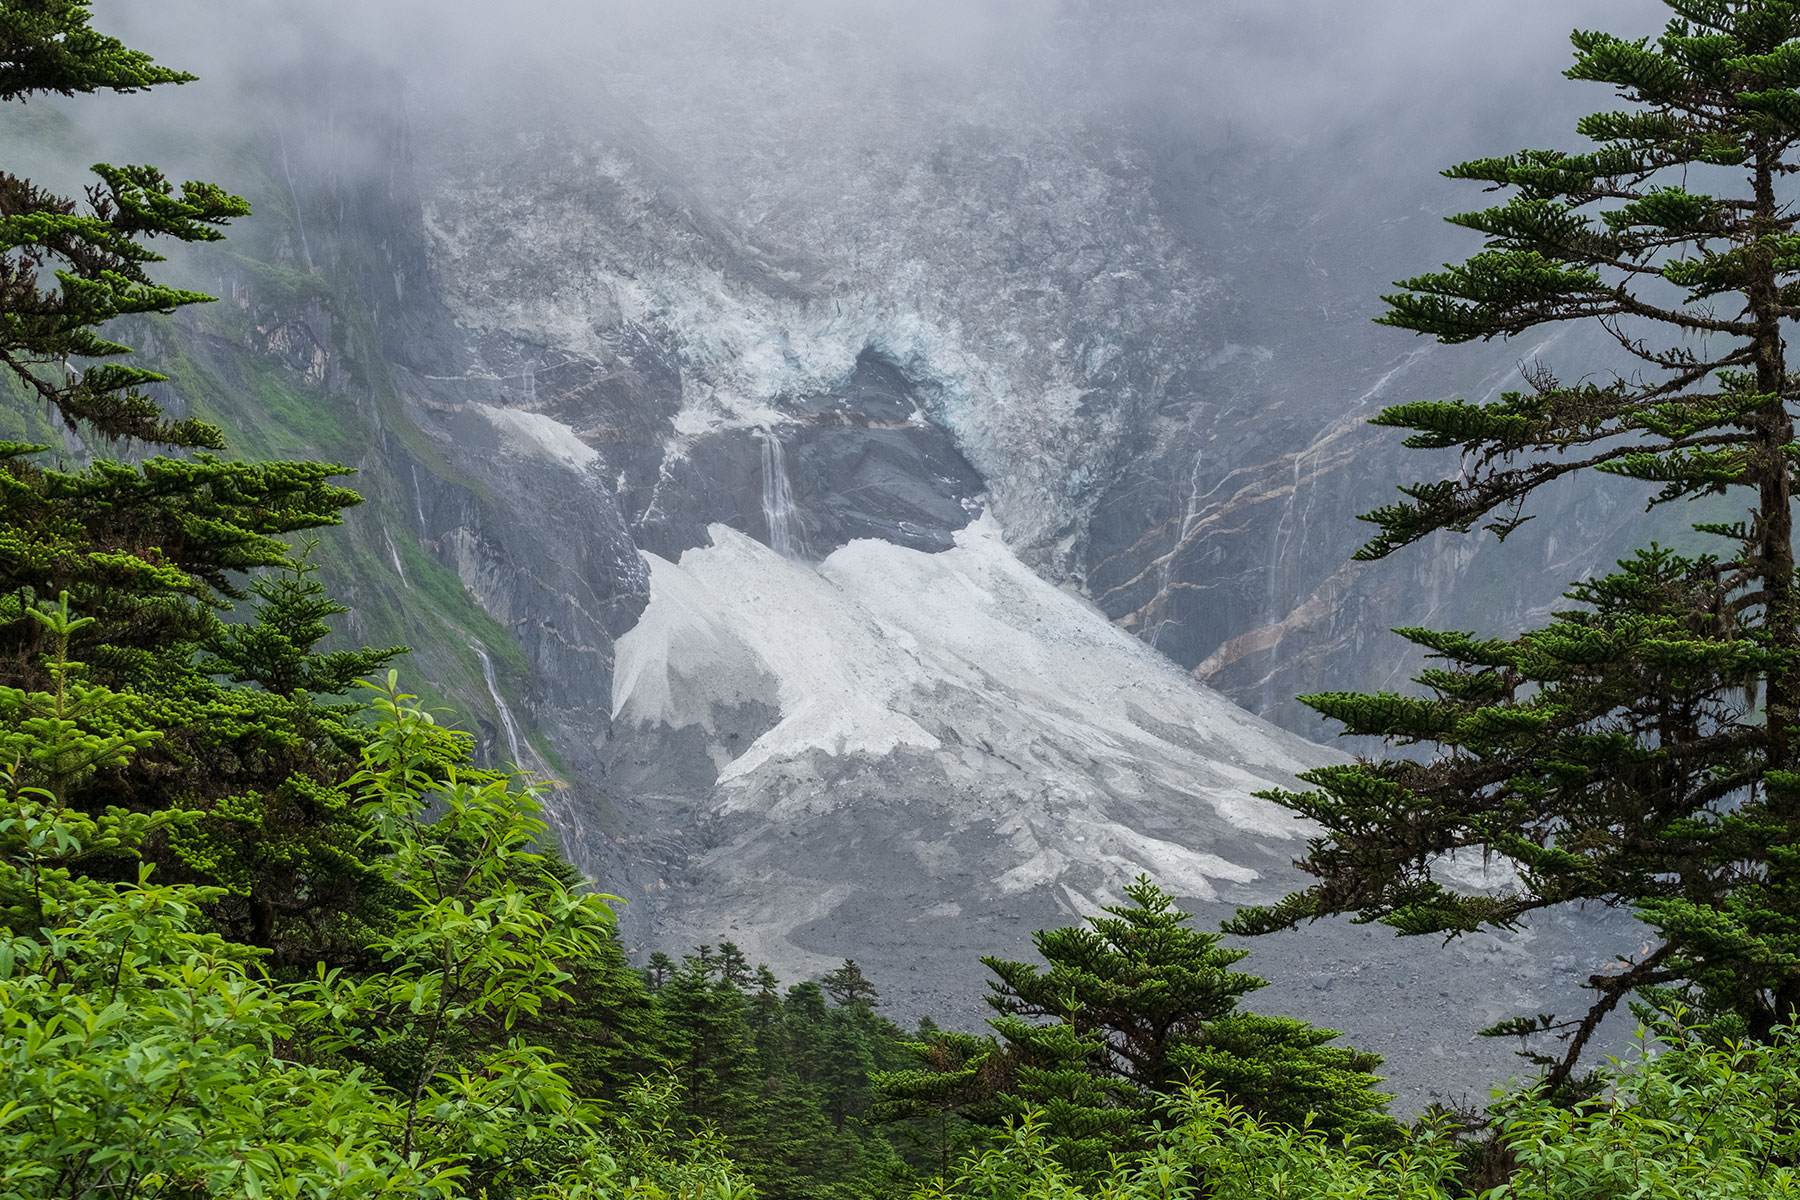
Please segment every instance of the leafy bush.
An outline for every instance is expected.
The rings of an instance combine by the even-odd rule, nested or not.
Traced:
[[[608,898],[568,886],[530,846],[545,831],[532,793],[490,776],[437,772],[432,721],[390,678],[375,700],[375,728],[351,787],[370,826],[368,855],[405,901],[371,947],[386,969],[357,979],[323,967],[301,983],[275,983],[260,967],[261,952],[221,938],[206,911],[220,889],[154,882],[146,865],[126,884],[82,875],[78,864],[99,849],[113,859],[137,850],[155,822],[119,812],[97,819],[67,809],[43,776],[118,761],[146,740],[141,731],[100,729],[122,708],[104,688],[84,688],[76,708],[62,691],[13,698],[42,715],[30,729],[40,745],[9,744],[0,843],[0,1197],[446,1197],[478,1194],[566,1200],[607,1197],[745,1198],[717,1140],[671,1134],[672,1087],[647,1085],[610,1110],[574,1094],[549,1053],[510,1032],[520,1019],[563,995],[568,963],[590,952],[611,926]],[[70,622],[65,608],[41,615],[64,647]],[[73,680],[79,668],[59,656],[54,677]]]

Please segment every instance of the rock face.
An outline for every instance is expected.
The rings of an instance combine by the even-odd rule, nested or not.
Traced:
[[[978,1020],[982,954],[1029,955],[1029,933],[1091,912],[1140,871],[1161,879],[1208,922],[1292,888],[1303,830],[1254,794],[1333,756],[1248,715],[1181,669],[1200,663],[1250,701],[1396,666],[1371,617],[1410,586],[1431,606],[1490,585],[1462,547],[1382,580],[1347,568],[1346,514],[1384,490],[1361,418],[1402,385],[1450,387],[1434,353],[1375,358],[1340,319],[1335,343],[1300,323],[1214,329],[1238,300],[1215,245],[1166,223],[1147,150],[1073,124],[1020,131],[1032,153],[1000,154],[994,129],[951,129],[927,159],[866,162],[846,210],[813,208],[749,231],[712,209],[631,121],[416,143],[425,259],[485,393],[421,377],[408,414],[455,468],[510,496],[506,512],[555,515],[531,537],[586,541],[565,515],[611,505],[640,560],[611,562],[613,593],[643,607],[612,645],[609,719],[588,720],[602,658],[583,668],[580,709],[550,688],[537,712],[579,774],[564,834],[585,863],[633,901],[629,926],[644,947],[735,941],[785,975],[815,974],[847,955],[868,965],[898,1014]],[[1472,940],[1452,955],[1335,926],[1257,943],[1254,967],[1276,981],[1266,1004],[1337,1024],[1391,1055],[1394,1084],[1413,1105],[1434,1087],[1479,1090],[1514,1069],[1509,1047],[1470,1041],[1477,1023],[1568,1002],[1550,958],[1602,961],[1590,929],[1563,922],[1524,938]],[[1302,389],[1349,375],[1360,391],[1337,413]],[[594,791],[608,804],[602,836],[573,837]],[[1491,619],[1518,619],[1542,594],[1508,592]],[[464,581],[509,577],[511,567],[458,565]],[[1235,188],[1271,183],[1236,163]],[[514,541],[500,538],[489,561],[510,562]]]
[[[1317,731],[1290,699],[1296,691],[1402,683],[1410,665],[1383,629],[1431,619],[1504,632],[1551,605],[1560,586],[1616,551],[1637,510],[1624,493],[1565,493],[1498,555],[1479,537],[1423,545],[1380,571],[1353,567],[1354,520],[1416,472],[1363,420],[1389,399],[1495,394],[1530,360],[1605,361],[1582,338],[1454,352],[1370,329],[1378,282],[1458,252],[1437,230],[1441,192],[1412,193],[1436,161],[1383,188],[1344,187],[1382,144],[1258,140],[1091,94],[1032,62],[945,87],[909,83],[907,113],[861,104],[897,86],[878,48],[778,35],[734,42],[740,69],[705,78],[642,58],[595,63],[611,93],[542,91],[497,111],[377,104],[309,78],[303,120],[264,152],[269,212],[288,214],[245,259],[196,258],[195,279],[233,302],[182,325],[163,358],[228,385],[263,373],[341,415],[330,451],[359,466],[370,502],[348,532],[356,556],[340,566],[372,640],[408,640],[435,691],[483,714],[486,754],[562,777],[551,811],[570,857],[631,902],[625,926],[635,946],[672,950],[728,937],[791,977],[858,957],[903,1017],[978,1018],[979,954],[1027,955],[1029,932],[1088,914],[1146,871],[1212,920],[1288,889],[1305,830],[1254,795],[1334,756],[1288,730]],[[1257,943],[1250,967],[1275,981],[1265,1005],[1331,1024],[1385,1054],[1409,1104],[1434,1088],[1475,1092],[1511,1070],[1507,1047],[1469,1044],[1478,1023],[1568,1003],[1564,978],[1606,959],[1595,930],[1570,918],[1445,952],[1334,925]],[[733,90],[725,81],[783,79],[826,51],[865,89],[822,109],[805,87]],[[1108,18],[1077,4],[1063,50],[1073,54]],[[1137,4],[1174,38],[1189,5]]]

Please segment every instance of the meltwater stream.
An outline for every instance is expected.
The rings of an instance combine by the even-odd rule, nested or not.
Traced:
[[[521,753],[521,740],[512,712],[498,689],[496,675],[490,656],[481,642],[471,640],[470,645],[480,660],[486,686],[489,692],[508,743],[511,765],[520,769],[524,769]]]
[[[498,687],[496,673],[489,653],[479,640],[471,639],[469,644],[480,660],[484,680],[508,744],[511,767],[525,777],[543,810],[549,829],[565,858],[586,874],[593,869],[587,856],[588,834],[581,810],[572,800],[565,784],[556,778],[549,765],[522,739],[514,716]],[[527,753],[533,761],[529,767],[524,760]]]
[[[791,483],[785,460],[785,451],[778,435],[772,430],[759,430],[758,435],[761,442],[762,508],[768,532],[769,546],[783,557],[796,558],[801,556],[802,544],[796,533],[797,519]]]

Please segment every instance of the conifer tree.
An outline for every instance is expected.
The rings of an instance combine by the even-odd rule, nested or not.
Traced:
[[[1061,1162],[1084,1177],[1102,1173],[1112,1155],[1146,1145],[1152,1124],[1187,1083],[1210,1087],[1267,1118],[1315,1128],[1370,1134],[1385,1133],[1392,1124],[1378,1111],[1390,1097],[1375,1091],[1377,1056],[1327,1044],[1340,1035],[1299,1021],[1239,1012],[1238,1001],[1267,982],[1230,968],[1248,952],[1219,945],[1219,936],[1193,930],[1170,896],[1144,877],[1125,889],[1129,901],[1081,924],[1037,933],[1033,940],[1048,967],[987,957],[996,1039],[984,1043],[964,1035],[914,1047],[920,1057],[938,1068],[880,1075],[884,1117],[926,1117],[952,1109],[976,1124],[993,1126],[1037,1112]]]
[[[947,1175],[951,1161],[973,1145],[983,1109],[998,1095],[998,1081],[1004,1077],[1003,1053],[995,1039],[951,1030],[941,1030],[928,1020],[921,1023],[918,1040],[903,1044],[912,1061],[877,1074],[872,1080],[878,1096],[870,1109],[870,1118],[890,1126],[905,1123],[901,1131],[922,1151],[927,1168]]]
[[[766,1102],[763,1127],[753,1141],[742,1148],[746,1161],[755,1161],[754,1173],[763,1192],[772,1197],[847,1197],[859,1194],[853,1186],[864,1154],[858,1137],[833,1116],[832,1099],[841,1093],[847,1076],[866,1082],[867,1065],[843,1061],[839,1044],[837,1014],[830,1010],[816,981],[793,986],[770,1007],[761,997],[769,990],[761,987],[752,1001],[753,1013],[766,1013],[773,1021],[757,1032],[759,1073]],[[766,967],[758,971],[759,983],[775,981]]]
[[[84,205],[0,172],[0,366],[19,402],[40,403],[82,442],[108,446],[128,442],[202,454],[133,464],[104,461],[74,473],[45,466],[43,445],[0,443],[0,605],[0,660],[11,674],[28,673],[43,650],[25,610],[68,590],[99,652],[78,646],[96,670],[154,674],[160,648],[174,641],[191,646],[206,635],[213,608],[233,596],[232,574],[286,563],[291,554],[281,535],[333,523],[358,497],[330,482],[345,469],[316,463],[248,464],[222,461],[203,452],[224,449],[222,430],[199,419],[169,421],[145,388],[165,377],[115,362],[131,349],[102,335],[101,327],[117,317],[174,311],[212,297],[156,283],[147,269],[162,258],[146,241],[216,242],[229,220],[248,215],[248,204],[211,183],[189,182],[178,191],[155,167],[98,165]],[[131,92],[193,80],[91,28],[88,0],[33,0],[0,8],[0,101],[20,102],[43,93]]]
[[[668,1045],[668,1056],[687,1090],[689,1111],[699,1121],[713,1124],[729,1141],[749,1142],[763,1121],[765,1102],[759,1083],[755,1040],[749,1022],[749,1004],[737,986],[720,974],[720,960],[708,945],[683,959],[682,966],[654,993]]]
[[[853,959],[846,959],[841,967],[826,974],[821,981],[821,985],[834,1002],[842,1006],[848,1006],[859,1002],[873,1007],[879,1003],[879,992]]]
[[[264,973],[257,953],[223,939],[204,916],[212,888],[157,881],[146,862],[116,883],[87,873],[94,862],[135,856],[144,839],[174,814],[82,813],[64,806],[54,789],[158,741],[157,730],[132,726],[129,697],[81,680],[86,671],[64,654],[80,620],[60,604],[35,610],[53,647],[48,667],[59,691],[10,697],[29,725],[0,725],[0,1196],[18,1200],[84,1197],[348,1196],[440,1200],[450,1197],[749,1196],[751,1191],[710,1138],[681,1143],[669,1133],[670,1088],[640,1088],[621,1105],[601,1107],[520,1029],[565,994],[566,966],[601,946],[613,923],[604,898],[562,886],[557,867],[528,848],[544,831],[534,799],[500,780],[430,779],[431,747],[442,732],[400,692],[386,692],[354,790],[370,811],[371,854],[405,898],[368,952],[384,969],[365,977],[324,970],[285,984]],[[380,1078],[366,1068],[372,1058],[411,1066]]]
[[[100,182],[89,189],[87,211],[10,173],[0,177],[0,361],[72,429],[175,446],[223,449],[220,430],[199,421],[167,422],[159,406],[140,390],[164,377],[115,363],[75,370],[70,359],[108,359],[130,351],[100,335],[97,327],[118,316],[174,310],[210,297],[157,284],[146,274],[146,266],[162,259],[142,243],[155,235],[191,242],[221,239],[220,225],[248,213],[246,202],[209,183],[187,183],[179,195],[155,167],[94,167]],[[148,56],[90,28],[89,0],[28,0],[0,8],[0,101],[21,101],[36,93],[129,92],[194,81],[194,76],[156,65]]]
[[[653,993],[661,989],[673,976],[677,969],[675,963],[665,952],[658,951],[651,954],[647,964],[642,973],[647,988]]]
[[[630,968],[615,929],[587,955],[567,967],[572,977],[564,987],[566,999],[530,1020],[520,1022],[520,1030],[554,1050],[572,1085],[583,1094],[611,1102],[620,1100],[642,1087],[645,1080],[667,1077],[671,1067],[663,1048],[666,1037],[657,1007],[642,978]],[[565,863],[550,859],[563,886],[573,889],[581,883],[578,874]]]
[[[1535,150],[1463,163],[1445,174],[1509,194],[1503,203],[1449,219],[1485,237],[1486,248],[1461,264],[1402,282],[1379,321],[1451,344],[1509,336],[1555,322],[1598,322],[1636,362],[1630,373],[1599,378],[1583,363],[1569,382],[1541,363],[1526,369],[1527,388],[1487,403],[1414,401],[1385,409],[1374,423],[1410,431],[1407,447],[1462,453],[1456,475],[1403,487],[1404,499],[1366,515],[1378,531],[1358,557],[1379,560],[1435,533],[1484,527],[1504,538],[1529,519],[1534,492],[1560,478],[1596,471],[1649,484],[1649,506],[1720,496],[1742,516],[1695,524],[1717,549],[1690,556],[1651,546],[1605,578],[1577,584],[1552,624],[1511,639],[1420,629],[1399,631],[1441,661],[1418,678],[1424,694],[1325,694],[1302,698],[1349,733],[1441,748],[1437,758],[1364,761],[1309,773],[1311,792],[1274,797],[1321,826],[1303,865],[1319,882],[1271,908],[1243,912],[1233,928],[1252,933],[1338,912],[1387,923],[1405,934],[1449,935],[1519,925],[1540,909],[1576,901],[1633,907],[1656,931],[1649,951],[1588,982],[1599,993],[1586,1015],[1507,1022],[1495,1032],[1554,1029],[1568,1037],[1552,1079],[1565,1080],[1598,1021],[1636,988],[1697,987],[1747,1031],[1764,1034],[1800,1007],[1800,619],[1792,525],[1796,379],[1786,358],[1786,330],[1800,312],[1800,234],[1783,182],[1800,168],[1800,4],[1787,0],[1664,0],[1673,15],[1659,38],[1576,31],[1570,78],[1611,86],[1623,105],[1579,120],[1585,150]],[[1455,852],[1504,855],[1519,868],[1513,885],[1475,896],[1444,885],[1436,871]]]
[[[43,411],[66,431],[63,445],[0,442],[0,684],[33,693],[48,687],[46,630],[30,616],[39,602],[65,596],[83,619],[66,653],[85,662],[94,683],[119,689],[159,740],[124,767],[84,781],[68,799],[77,806],[124,805],[142,811],[204,810],[208,819],[173,830],[154,849],[168,865],[228,888],[219,913],[233,934],[277,950],[285,940],[317,947],[333,917],[361,904],[371,878],[356,854],[360,820],[336,786],[354,770],[363,733],[348,707],[317,703],[384,664],[397,650],[317,651],[339,612],[287,538],[334,523],[359,497],[334,483],[347,469],[317,462],[247,463],[223,459],[224,433],[201,419],[169,420],[147,389],[163,377],[119,362],[131,350],[104,334],[114,318],[173,311],[211,298],[156,282],[151,239],[210,243],[249,207],[213,183],[189,182],[178,189],[153,166],[101,166],[83,202],[53,194],[27,180],[0,172],[0,403],[18,407],[30,429]],[[192,80],[91,28],[88,0],[25,0],[0,6],[0,101],[110,91],[128,93]],[[255,620],[227,627],[219,615],[243,598],[250,573],[269,569],[291,573],[250,585]]]

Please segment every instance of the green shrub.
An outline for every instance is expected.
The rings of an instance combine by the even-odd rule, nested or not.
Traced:
[[[1643,1035],[1643,1054],[1631,1064],[1616,1063],[1600,1072],[1601,1094],[1570,1108],[1557,1105],[1540,1089],[1502,1098],[1493,1107],[1502,1143],[1517,1166],[1509,1181],[1480,1193],[1481,1200],[1772,1200],[1800,1194],[1800,1028],[1779,1028],[1770,1042],[1718,1045],[1676,1009]],[[1353,1138],[1263,1120],[1211,1093],[1189,1089],[1177,1107],[1179,1119],[1146,1155],[1098,1182],[1080,1187],[1057,1159],[1054,1143],[1036,1116],[1014,1126],[1006,1143],[963,1160],[948,1177],[919,1190],[914,1200],[1200,1200],[1449,1200],[1463,1195],[1453,1129],[1442,1124],[1425,1126],[1402,1145],[1360,1143]]]
[[[135,852],[155,823],[138,815],[81,816],[35,780],[47,762],[59,770],[118,762],[148,738],[141,730],[98,729],[123,709],[104,688],[83,688],[79,707],[53,694],[24,694],[19,705],[48,715],[8,741],[0,835],[0,1198],[519,1196],[563,1200],[616,1197],[747,1198],[716,1139],[672,1134],[673,1086],[648,1084],[612,1109],[574,1095],[558,1062],[511,1031],[521,1019],[562,996],[569,964],[589,954],[611,928],[608,898],[571,886],[530,846],[544,830],[533,794],[487,775],[440,771],[431,719],[390,678],[374,702],[375,727],[352,787],[370,827],[368,855],[404,901],[370,948],[385,968],[357,979],[324,967],[302,983],[275,983],[261,968],[261,952],[222,939],[206,911],[220,889],[154,881],[144,865],[125,884],[84,875],[79,865],[99,849],[112,859]],[[54,666],[59,681],[78,670],[66,661]],[[51,611],[46,624],[69,624],[67,611]]]

